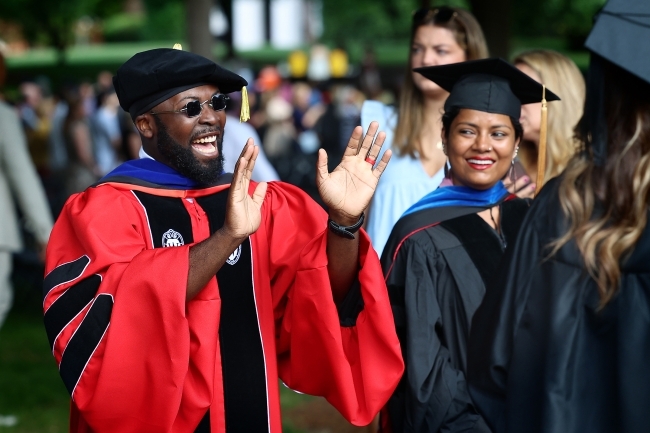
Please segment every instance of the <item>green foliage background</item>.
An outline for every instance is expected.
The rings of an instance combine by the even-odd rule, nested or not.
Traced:
[[[125,0],[9,0],[0,2],[0,18],[21,23],[26,37],[32,43],[52,46],[61,48],[72,43],[73,25],[80,17],[87,16],[103,22],[104,34],[108,41],[142,41],[183,39],[186,27],[184,0],[143,0],[146,11],[141,17],[123,13]],[[324,28],[323,42],[341,45],[351,42],[362,43],[408,40],[412,13],[422,4],[419,0],[322,0]],[[538,37],[553,37],[562,39],[571,47],[578,46],[591,27],[593,14],[604,4],[606,0],[546,0],[542,1],[510,0],[513,37],[533,38]],[[471,0],[434,0],[433,5],[449,5],[465,7],[471,10]]]

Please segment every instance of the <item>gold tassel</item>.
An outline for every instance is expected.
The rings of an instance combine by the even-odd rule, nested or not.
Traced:
[[[547,133],[547,102],[545,98],[545,87],[543,84],[543,92],[541,113],[540,136],[538,150],[537,164],[536,195],[543,186],[546,166],[546,155]]]
[[[250,118],[250,112],[248,96],[247,90],[246,86],[244,86],[241,91],[242,95],[241,107],[240,118],[240,123],[248,121]]]
[[[182,50],[182,45],[179,43],[177,43],[173,45],[173,49],[180,50]]]

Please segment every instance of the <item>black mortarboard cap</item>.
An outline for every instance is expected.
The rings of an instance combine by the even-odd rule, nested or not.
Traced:
[[[609,0],[597,15],[592,29],[585,43],[586,48],[633,74],[645,81],[650,83],[650,0]]]
[[[581,135],[588,138],[586,146],[590,149],[595,166],[603,166],[607,159],[607,133],[605,113],[605,62],[609,62],[649,83],[650,83],[650,26],[650,0],[610,0],[596,15],[593,28],[584,44],[591,52],[589,69],[587,75],[587,90],[584,117],[580,124]]]
[[[542,85],[501,58],[490,58],[438,66],[424,67],[413,69],[451,93],[444,104],[445,111],[455,108],[461,108],[472,109],[485,112],[503,114],[519,119],[522,104],[537,103],[542,102],[544,90]],[[545,95],[547,101],[560,100],[558,96],[546,88]]]
[[[137,53],[121,66],[113,78],[113,82],[121,107],[130,113],[133,118],[148,111],[165,100],[183,91],[205,84],[213,84],[217,86],[221,93],[229,93],[240,90],[249,83],[240,76],[221,67],[214,62],[200,55],[178,49],[159,48]]]
[[[455,109],[471,109],[491,113],[507,115],[515,119],[519,119],[521,112],[521,105],[532,103],[542,103],[541,113],[540,138],[538,149],[538,157],[541,162],[538,166],[537,184],[539,189],[543,185],[546,156],[547,112],[546,102],[560,100],[558,96],[530,77],[503,59],[497,58],[491,58],[437,66],[418,68],[414,69],[450,93],[445,103],[444,108],[446,112]]]

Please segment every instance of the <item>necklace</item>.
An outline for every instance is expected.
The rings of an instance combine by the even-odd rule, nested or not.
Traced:
[[[490,207],[489,211],[490,217],[495,227],[495,229],[501,241],[503,248],[506,248],[507,244],[506,240],[501,229],[500,225],[496,223],[495,219],[494,219],[492,211],[493,207]],[[499,204],[499,209],[501,212],[501,207]]]

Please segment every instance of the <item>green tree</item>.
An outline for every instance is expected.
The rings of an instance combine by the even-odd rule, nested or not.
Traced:
[[[144,0],[144,4],[146,9],[146,21],[144,27],[144,38],[148,40],[168,40],[182,42],[186,36],[186,14],[185,5],[183,0]]]
[[[59,60],[63,62],[63,53],[65,49],[73,40],[73,33],[74,25],[78,19],[86,15],[94,17],[104,17],[119,12],[124,0],[11,0],[0,2],[0,16],[4,19],[17,22],[21,25],[26,39],[33,44],[47,44],[55,47],[60,53]]]
[[[592,27],[593,17],[598,10],[605,4],[606,0],[547,0],[538,2],[513,2],[513,30],[516,35],[527,37],[538,37],[543,36],[558,37],[565,40],[567,47],[573,49],[581,49],[585,39]]]
[[[348,0],[325,0],[323,4],[323,11],[324,29],[323,40],[330,42],[341,42],[345,40],[355,40],[367,43],[385,40],[408,38],[410,33],[411,12],[420,6],[420,0],[355,0],[353,4]]]

